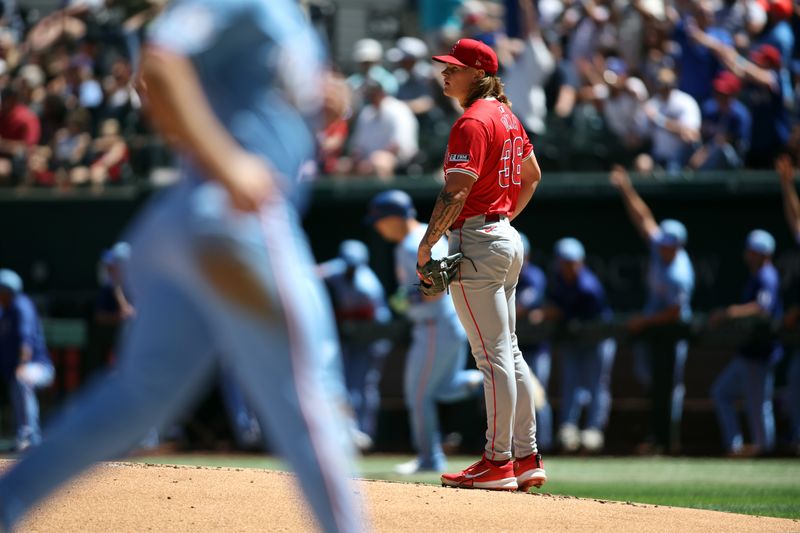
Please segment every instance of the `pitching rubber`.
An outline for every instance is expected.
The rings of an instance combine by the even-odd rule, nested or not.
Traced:
[[[515,491],[519,489],[516,478],[507,478],[484,482],[475,482],[468,480],[465,482],[460,482],[448,480],[443,477],[441,478],[442,486],[447,487],[470,489],[497,490],[500,491]]]

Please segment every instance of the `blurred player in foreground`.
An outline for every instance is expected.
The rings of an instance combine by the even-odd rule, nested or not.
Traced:
[[[348,478],[351,455],[325,376],[322,360],[338,349],[330,307],[313,275],[311,255],[294,206],[301,196],[296,177],[302,164],[313,158],[313,134],[303,116],[315,114],[321,101],[320,55],[318,43],[297,5],[287,0],[188,0],[172,3],[153,25],[140,68],[147,98],[160,128],[179,147],[184,157],[182,182],[151,204],[135,226],[130,278],[138,313],[121,348],[118,369],[85,394],[48,429],[46,441],[19,462],[0,480],[0,520],[9,527],[59,485],[97,461],[117,458],[135,446],[151,425],[162,426],[183,412],[211,378],[221,355],[242,385],[275,447],[291,464],[322,528],[327,531],[361,531],[361,518]]]
[[[430,297],[422,294],[414,286],[418,281],[416,274],[417,247],[428,226],[416,220],[416,211],[408,194],[399,190],[390,190],[379,194],[370,201],[367,220],[386,241],[397,245],[394,250],[395,268],[399,286],[405,291],[410,304],[406,315],[413,324],[412,341],[406,360],[404,383],[405,402],[409,412],[414,443],[418,457],[395,468],[397,473],[407,475],[423,471],[444,471],[447,464],[443,450],[439,423],[437,402],[454,402],[462,400],[480,390],[484,377],[476,370],[465,370],[467,351],[466,335],[456,315],[450,295],[445,293]],[[433,253],[437,258],[447,255],[447,241],[443,238],[434,246]]]
[[[531,144],[517,117],[513,115],[501,81],[497,76],[498,60],[493,50],[480,40],[460,39],[451,49],[450,54],[433,58],[446,65],[442,73],[445,95],[457,99],[465,112],[451,130],[444,166],[446,182],[436,201],[429,225],[418,249],[418,269],[429,263],[434,248],[448,229],[450,254],[462,253],[465,258],[453,284],[452,297],[460,320],[467,334],[477,366],[483,374],[488,425],[485,450],[481,459],[463,471],[442,476],[442,483],[447,486],[501,490],[527,490],[533,486],[541,486],[546,480],[542,459],[537,448],[533,376],[517,345],[515,292],[523,260],[523,241],[509,222],[522,212],[531,199],[542,175]]]

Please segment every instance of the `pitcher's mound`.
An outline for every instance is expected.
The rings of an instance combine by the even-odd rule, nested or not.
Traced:
[[[54,497],[34,510],[21,527],[22,531],[53,532],[113,532],[296,531],[308,531],[314,528],[313,518],[307,509],[292,475],[266,470],[108,463],[99,466],[86,476],[68,485]],[[639,504],[588,500],[559,496],[453,489],[425,485],[358,480],[352,487],[368,504],[370,518],[363,519],[366,530],[409,532],[444,532],[557,531],[615,532],[694,531],[706,533],[728,531],[800,531],[800,521]]]

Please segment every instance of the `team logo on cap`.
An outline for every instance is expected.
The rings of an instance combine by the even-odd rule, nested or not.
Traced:
[[[453,55],[459,46],[460,40],[458,40],[452,47],[450,51],[450,55]]]

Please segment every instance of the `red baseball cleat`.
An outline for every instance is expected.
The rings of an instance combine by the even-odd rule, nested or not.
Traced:
[[[532,487],[541,487],[547,480],[542,457],[538,452],[521,459],[515,460],[513,464],[514,472],[519,489],[526,492]]]
[[[517,481],[515,476],[512,462],[510,461],[500,467],[483,457],[479,461],[473,464],[461,472],[453,474],[443,474],[441,477],[442,485],[446,486],[472,489],[470,488],[493,490],[504,490],[513,491],[518,489]]]

